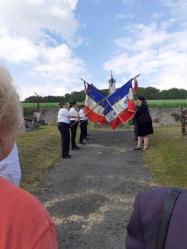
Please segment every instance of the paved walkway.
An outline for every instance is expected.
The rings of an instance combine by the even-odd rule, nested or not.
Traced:
[[[60,161],[48,175],[42,185],[42,189],[39,197],[49,210],[56,224],[59,244],[59,249],[120,249],[124,248],[125,230],[132,208],[132,204],[135,196],[138,192],[148,187],[151,179],[148,171],[145,167],[141,155],[141,151],[134,152],[133,149],[135,145],[133,138],[133,133],[126,131],[93,131],[91,135],[89,143],[82,147],[80,151],[73,151],[73,156],[71,160]]]

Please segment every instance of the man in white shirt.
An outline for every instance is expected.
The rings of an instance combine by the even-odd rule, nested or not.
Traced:
[[[79,143],[81,144],[85,144],[84,138],[85,140],[87,137],[87,120],[88,120],[86,116],[85,117],[84,109],[84,105],[81,105],[79,112],[80,118],[79,124],[80,128],[80,138]]]
[[[71,140],[72,150],[77,150],[81,149],[77,146],[76,141],[76,135],[78,124],[79,116],[79,112],[78,114],[77,108],[76,101],[72,101],[70,105],[71,105],[70,112],[70,116],[74,116],[75,117],[71,117],[70,120],[71,137]]]
[[[70,133],[69,129],[70,125],[70,116],[68,108],[68,104],[64,101],[61,101],[59,104],[61,108],[59,109],[58,116],[58,128],[61,134],[62,150],[62,158],[66,159],[70,159],[71,157],[70,153],[69,155],[70,137]]]

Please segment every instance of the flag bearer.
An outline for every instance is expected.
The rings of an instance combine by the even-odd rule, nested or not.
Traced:
[[[71,157],[70,153],[69,155],[70,137],[70,130],[69,132],[70,124],[70,117],[74,117],[75,116],[71,116],[68,107],[68,103],[65,102],[67,101],[62,100],[59,104],[61,108],[59,109],[58,116],[58,128],[61,134],[62,148],[62,158],[66,159],[70,159]]]
[[[81,144],[85,144],[84,139],[88,138],[87,137],[87,125],[88,121],[87,123],[88,120],[86,116],[85,117],[84,109],[84,105],[81,105],[79,113],[80,117],[79,125],[80,127],[80,138],[79,143]]]
[[[76,141],[76,135],[78,123],[79,118],[79,114],[77,110],[77,106],[76,101],[73,101],[69,104],[71,105],[70,112],[70,117],[71,115],[70,122],[71,136],[71,140],[72,150],[78,150],[81,148],[77,146]]]

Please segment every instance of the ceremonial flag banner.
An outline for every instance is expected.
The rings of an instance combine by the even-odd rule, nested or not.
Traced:
[[[112,128],[114,129],[122,123],[124,123],[132,119],[134,115],[135,110],[133,98],[132,89],[132,80],[130,80],[124,85],[119,89],[111,95],[106,99],[107,104],[105,107],[103,114],[105,115],[106,119]]]
[[[87,84],[86,93],[85,107],[84,110],[86,117],[92,121],[92,122],[96,122],[102,124],[100,125],[104,125],[106,121],[106,119],[104,115],[103,114],[105,108],[107,104],[105,98],[106,98],[96,87],[91,84]]]
[[[137,96],[138,92],[138,82],[136,78],[134,80],[134,94],[136,94]]]

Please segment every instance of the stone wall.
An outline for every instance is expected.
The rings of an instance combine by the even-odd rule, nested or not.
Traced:
[[[182,111],[178,108],[151,108],[150,111],[151,116],[153,121],[153,123],[163,125],[173,125],[179,122],[180,122],[181,112]]]
[[[58,110],[60,109],[45,109],[47,110],[43,110],[41,118],[48,124],[56,124],[57,122]]]
[[[179,108],[151,108],[150,111],[150,113],[152,117],[153,123],[163,125],[173,125],[180,121],[181,111]],[[42,119],[43,119],[49,124],[56,124],[57,122],[58,109],[47,109],[49,110],[44,110],[42,113]]]

